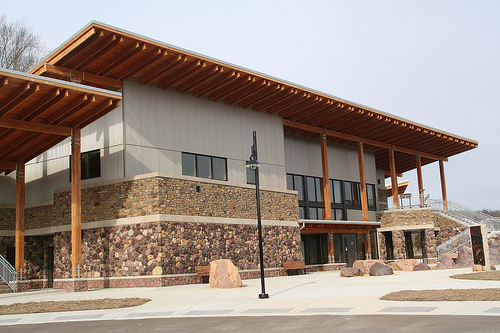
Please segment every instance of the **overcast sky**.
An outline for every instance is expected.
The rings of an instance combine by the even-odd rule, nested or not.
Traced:
[[[295,1],[291,0],[173,1],[123,0],[49,1],[22,1],[0,0],[0,15],[4,14],[9,22],[21,20],[35,30],[50,51],[57,47],[90,22],[95,20],[167,43],[260,72],[386,112],[479,142],[479,148],[450,158],[445,164],[448,199],[475,209],[500,209],[500,112],[500,1],[473,0],[389,1],[376,0],[356,1],[320,0]],[[424,188],[431,198],[441,199],[438,163],[434,163],[423,168]],[[416,172],[408,172],[400,180],[410,180],[409,192],[417,194]]]

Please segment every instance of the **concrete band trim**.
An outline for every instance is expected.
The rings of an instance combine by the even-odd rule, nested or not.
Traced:
[[[181,215],[155,214],[154,215],[150,215],[134,217],[82,223],[82,230],[87,229],[128,225],[156,222],[171,222],[194,223],[228,224],[249,225],[253,225],[257,226],[257,219],[245,219],[231,218],[215,217],[199,216]],[[25,230],[25,236],[33,236],[48,235],[71,230],[71,225],[66,225]],[[263,220],[261,225],[268,226],[291,227],[299,228],[298,222],[294,221]],[[13,230],[0,230],[0,236],[15,236],[15,231]]]

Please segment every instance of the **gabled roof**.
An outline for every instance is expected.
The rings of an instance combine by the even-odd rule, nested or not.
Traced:
[[[97,88],[0,68],[0,172],[16,170],[16,162],[27,162],[71,135],[71,128],[78,126],[82,128],[119,106],[122,94]]]
[[[199,98],[206,96],[213,101],[223,100],[227,104],[236,104],[243,108],[252,108],[256,111],[276,114],[283,118],[285,131],[298,135],[317,137],[322,133],[326,133],[330,141],[351,145],[363,142],[366,148],[375,152],[377,168],[389,171],[388,148],[394,149],[397,172],[404,172],[416,168],[415,154],[422,156],[422,166],[437,160],[445,160],[449,157],[477,147],[477,142],[368,107],[308,88],[186,50],[97,22],[91,22],[37,66],[31,73],[66,80],[77,80],[96,87],[117,89],[121,87],[121,80],[136,78],[141,84],[157,86],[164,89],[173,87],[180,93],[190,93]]]

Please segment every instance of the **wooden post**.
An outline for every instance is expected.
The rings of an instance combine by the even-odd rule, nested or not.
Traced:
[[[440,175],[441,181],[442,194],[443,206],[443,210],[446,211],[448,210],[447,199],[447,195],[445,177],[444,164],[443,160],[439,160]]]
[[[392,187],[393,207],[393,208],[397,208],[399,207],[398,196],[398,188],[397,175],[395,163],[394,151],[391,149],[389,149],[390,167],[391,179]]]
[[[81,277],[81,142],[81,130],[78,126],[72,129],[72,144],[71,167],[71,233],[72,255],[71,257],[72,261],[72,278]]]
[[[323,180],[323,191],[324,207],[325,205],[324,212],[324,220],[332,220],[331,203],[330,189],[329,172],[328,165],[327,142],[327,138],[325,133],[321,133],[321,158],[322,162]]]
[[[421,159],[420,155],[416,155],[417,178],[418,182],[419,198],[420,205],[421,205],[425,204],[424,195],[423,181],[422,174],[422,170]]]
[[[22,280],[24,275],[24,221],[25,199],[25,162],[17,162],[16,183],[16,214],[15,221],[16,219],[15,242],[15,268],[18,273],[17,279]]]
[[[371,260],[372,258],[371,239],[370,232],[368,231],[366,234],[366,240],[365,244],[366,254],[366,258],[367,260]]]
[[[362,142],[358,142],[358,161],[360,180],[361,193],[362,215],[362,221],[369,221],[368,210],[368,203],[367,192],[365,172],[364,155],[364,150]]]

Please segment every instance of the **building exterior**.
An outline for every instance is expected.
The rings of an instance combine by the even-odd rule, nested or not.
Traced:
[[[382,224],[376,214],[386,206],[385,177],[392,176],[393,188],[397,187],[397,174],[437,161],[442,165],[448,157],[478,147],[476,142],[306,88],[184,50],[94,21],[71,38],[33,70],[31,74],[122,93],[122,104],[81,129],[81,152],[75,155],[73,134],[34,158],[3,161],[0,178],[0,253],[12,260],[19,257],[19,237],[24,239],[24,261],[15,263],[29,281],[24,284],[72,289],[97,287],[165,285],[200,282],[194,268],[220,258],[230,258],[246,278],[258,276],[255,181],[253,172],[244,167],[250,153],[253,129],[258,133],[261,197],[266,275],[285,274],[281,266],[282,261],[305,260],[307,265],[321,265],[319,269],[334,269],[352,264],[354,260],[379,257],[377,229]],[[25,163],[26,175],[25,186],[24,237],[16,236],[20,218],[16,211],[20,201],[17,193],[13,162]],[[78,169],[79,158],[81,171],[81,190],[71,188],[79,182],[72,169]],[[76,194],[81,195],[81,201],[72,202]]]

